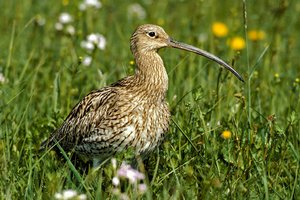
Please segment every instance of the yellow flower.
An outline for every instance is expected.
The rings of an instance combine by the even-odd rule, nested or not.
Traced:
[[[221,137],[225,139],[230,139],[232,134],[229,130],[226,130],[222,132]]]
[[[133,66],[134,64],[135,66],[135,64],[134,60],[132,60],[128,63]]]
[[[232,48],[230,49],[236,50],[240,50],[244,49],[246,44],[244,39],[241,37],[236,37],[232,38],[229,42],[229,46]]]
[[[261,30],[252,30],[248,32],[248,36],[250,40],[254,41],[263,40],[265,37],[265,32]]]
[[[228,32],[228,28],[227,27],[224,23],[220,22],[216,22],[214,23],[213,23],[212,27],[212,31],[215,36],[218,37],[223,37],[227,36]]]

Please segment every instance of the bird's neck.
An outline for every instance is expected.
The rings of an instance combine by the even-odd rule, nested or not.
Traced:
[[[135,74],[135,78],[137,78],[139,83],[146,88],[150,92],[152,92],[157,95],[161,95],[164,98],[168,88],[168,77],[163,61],[157,52],[153,51],[151,52],[144,52],[139,54],[135,59],[137,67],[136,70]]]

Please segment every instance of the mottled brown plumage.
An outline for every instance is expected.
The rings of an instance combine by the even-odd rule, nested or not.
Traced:
[[[151,151],[161,143],[168,128],[170,120],[170,115],[167,102],[165,98],[168,87],[168,77],[162,60],[157,52],[159,48],[168,47],[172,47],[190,51],[209,58],[219,63],[236,75],[241,80],[241,76],[233,69],[222,60],[202,50],[196,48],[192,46],[177,42],[170,38],[161,27],[149,24],[139,26],[133,34],[130,41],[131,49],[135,59],[136,65],[136,71],[134,75],[125,78],[109,86],[92,92],[82,99],[73,109],[60,128],[56,130],[41,146],[46,147],[56,146],[57,142],[67,151],[74,150],[77,154],[86,156],[91,159],[103,159],[113,154],[129,147],[133,147],[137,154],[146,154]]]

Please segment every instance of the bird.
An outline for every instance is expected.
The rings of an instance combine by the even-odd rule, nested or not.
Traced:
[[[132,147],[136,154],[142,156],[147,155],[162,143],[169,128],[171,116],[166,98],[168,87],[168,76],[163,61],[157,51],[162,48],[170,47],[187,51],[192,52],[205,57],[217,63],[225,68],[235,75],[240,81],[244,82],[242,76],[234,69],[224,61],[216,56],[201,49],[175,40],[168,35],[161,26],[150,24],[145,24],[137,27],[130,39],[130,48],[135,60],[136,66],[134,74],[124,78],[110,85],[91,92],[87,95],[73,108],[60,127],[51,134],[41,145],[41,149],[52,149],[58,144],[66,151],[74,151],[76,154],[99,163],[117,153]]]

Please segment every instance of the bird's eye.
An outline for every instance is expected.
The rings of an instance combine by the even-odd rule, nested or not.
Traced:
[[[156,33],[154,32],[149,32],[148,35],[153,38],[156,37]]]

